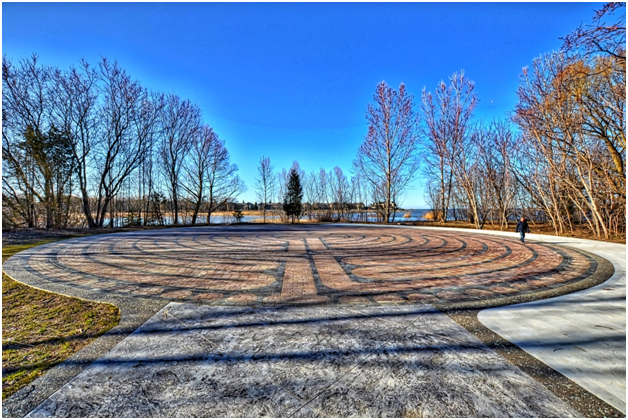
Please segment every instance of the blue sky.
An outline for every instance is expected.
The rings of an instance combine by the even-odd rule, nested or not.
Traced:
[[[37,53],[42,63],[67,68],[83,58],[95,65],[101,55],[116,60],[136,79],[151,90],[176,93],[202,107],[204,118],[224,140],[250,191],[239,198],[253,202],[257,162],[262,155],[269,156],[276,169],[287,168],[297,159],[306,172],[338,166],[349,176],[353,158],[366,133],[365,111],[378,82],[383,80],[397,88],[402,81],[419,102],[422,89],[433,90],[438,82],[461,70],[475,83],[480,102],[475,117],[488,120],[505,118],[516,102],[516,91],[522,68],[543,53],[561,48],[560,36],[565,36],[582,23],[589,23],[600,3],[154,3],[2,3],[2,53],[14,61]],[[425,208],[424,181],[420,176],[407,191],[404,208]]]

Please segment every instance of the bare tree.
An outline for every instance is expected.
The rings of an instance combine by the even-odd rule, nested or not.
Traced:
[[[422,99],[422,109],[425,123],[424,127],[426,156],[426,169],[429,175],[437,177],[439,181],[438,190],[440,196],[438,202],[440,207],[437,212],[439,219],[443,222],[447,221],[455,171],[454,166],[454,160],[462,148],[473,113],[478,103],[478,99],[474,92],[474,83],[465,78],[463,71],[459,74],[455,73],[449,79],[449,86],[442,82],[438,85],[435,94],[423,90]]]
[[[357,213],[356,218],[357,216],[358,221],[368,221],[368,203],[370,196],[368,188],[368,183],[364,182],[360,175],[356,173],[351,179],[351,185],[352,191],[353,201],[356,207]]]
[[[329,178],[327,173],[325,169],[321,168],[318,173],[316,179],[316,195],[319,203],[319,207],[324,207],[318,213],[318,219],[322,221],[332,221],[333,217],[331,203],[331,193],[328,188],[329,184]]]
[[[601,54],[610,56],[625,63],[626,57],[626,4],[621,2],[611,2],[603,5],[603,7],[595,13],[591,24],[582,25],[570,34],[563,38],[564,43],[563,47],[563,51],[580,56],[594,55]],[[615,17],[609,23],[607,19]]]
[[[174,225],[180,222],[180,212],[184,210],[186,222],[189,210],[195,223],[206,196],[210,195],[209,216],[216,203],[231,200],[246,188],[236,174],[237,167],[231,164],[224,145],[209,128],[202,126],[198,107],[173,95],[150,93],[134,80],[116,63],[103,58],[95,69],[83,60],[78,68],[73,67],[66,71],[40,65],[35,55],[16,66],[3,57],[3,220],[13,226],[38,226],[43,219],[49,228],[67,226],[68,222],[82,224],[76,219],[79,201],[88,228],[101,227],[107,222],[115,228],[118,219],[124,224],[163,222],[163,210],[172,212]],[[164,184],[169,191],[171,200],[166,200],[161,191]],[[80,199],[73,198],[72,191],[75,184],[80,191]],[[180,197],[181,188],[188,193],[186,197]],[[188,152],[194,147],[193,157]]]
[[[514,118],[522,129],[525,139],[544,160],[551,175],[562,182],[554,200],[553,217],[563,231],[562,221],[567,200],[573,203],[591,226],[596,235],[608,237],[611,229],[625,213],[625,119],[622,112],[625,107],[625,66],[623,77],[615,78],[619,72],[599,72],[597,76],[587,77],[596,69],[561,53],[554,53],[535,60],[530,70],[525,70],[518,92],[519,100]],[[598,58],[593,61],[594,65],[610,58]],[[596,91],[606,92],[601,98]]]
[[[155,204],[160,200],[156,199],[159,194],[157,190],[158,167],[155,157],[159,125],[159,119],[161,116],[165,101],[164,94],[152,93],[147,101],[143,103],[142,120],[144,123],[138,125],[138,129],[147,131],[144,133],[140,132],[140,135],[146,135],[147,141],[147,146],[145,154],[141,156],[137,174],[139,209],[138,213],[143,225],[145,226],[156,221],[163,222],[163,218],[159,210],[155,208]]]
[[[388,223],[394,220],[394,212],[398,198],[413,179],[419,168],[419,160],[417,155],[418,137],[418,122],[413,107],[413,97],[406,92],[405,86],[401,84],[398,92],[387,86],[385,82],[381,82],[377,87],[374,97],[375,105],[368,104],[366,116],[369,124],[368,133],[364,142],[360,147],[353,163],[355,171],[371,184],[383,201],[384,221]]]
[[[476,136],[478,153],[477,158],[483,179],[483,183],[486,187],[486,197],[484,201],[490,213],[496,212],[502,230],[508,227],[508,218],[514,196],[513,181],[510,170],[510,155],[513,144],[511,130],[505,122],[493,122],[488,127],[482,128],[484,135]],[[490,217],[492,222],[494,217]]]
[[[481,187],[480,182],[481,182],[480,169],[477,158],[478,154],[478,144],[484,141],[483,137],[485,134],[481,127],[477,127],[472,134],[464,137],[458,143],[458,149],[453,161],[454,177],[459,187],[464,193],[466,200],[468,214],[470,222],[475,224],[477,228],[481,228],[483,223],[484,215],[481,211],[482,209],[479,192]]]
[[[213,143],[213,147],[209,154],[209,162],[206,180],[208,198],[207,221],[209,224],[211,220],[211,214],[224,204],[228,203],[242,193],[246,192],[247,188],[243,181],[238,177],[237,173],[238,169],[237,165],[230,163],[230,157],[223,140],[219,140]]]
[[[270,158],[262,156],[260,159],[258,166],[258,177],[256,181],[256,195],[262,209],[263,215],[263,222],[266,223],[266,207],[268,203],[274,196],[274,194],[276,179],[274,172],[274,168],[271,164]]]
[[[209,125],[203,125],[200,130],[196,133],[198,137],[192,140],[192,144],[188,158],[183,167],[185,175],[184,178],[185,182],[181,183],[182,188],[192,197],[193,209],[191,224],[195,224],[208,188],[208,178],[211,170],[215,170],[215,153],[221,153],[222,144],[217,135]]]
[[[156,118],[148,97],[148,92],[140,86],[139,82],[133,81],[117,63],[103,59],[100,64],[99,75],[101,82],[102,101],[98,109],[99,127],[97,141],[94,145],[93,168],[95,175],[96,198],[94,210],[96,214],[94,224],[99,227],[103,227],[107,211],[111,212],[110,205],[132,172],[138,167],[150,144],[151,134]],[[110,217],[110,225],[114,226],[115,217]]]
[[[348,203],[351,203],[350,185],[346,177],[340,168],[336,166],[328,175],[329,185],[332,198],[332,204],[336,209],[339,219],[346,219],[348,216]]]
[[[442,190],[442,185],[438,185],[435,177],[429,177],[426,186],[425,197],[427,202],[431,209],[430,218],[442,221],[443,219],[440,213],[444,207],[441,202],[442,196],[441,194]]]
[[[160,121],[161,123],[159,150],[160,162],[168,183],[168,187],[173,205],[173,224],[177,225],[179,221],[179,190],[181,182],[180,176],[186,157],[201,126],[200,109],[187,100],[183,101],[176,95],[170,94],[166,98]]]
[[[304,197],[304,206],[307,213],[310,221],[314,219],[317,207],[317,203],[319,200],[317,196],[317,172],[312,172],[304,177],[302,181],[303,185]]]
[[[98,73],[86,61],[81,61],[80,67],[71,67],[68,72],[55,72],[55,89],[52,96],[57,111],[56,120],[64,130],[71,133],[73,157],[76,162],[76,174],[81,194],[81,206],[88,228],[97,227],[93,212],[93,190],[91,186],[93,156],[96,150],[98,134],[99,117],[97,112],[100,95],[98,83],[100,79]]]

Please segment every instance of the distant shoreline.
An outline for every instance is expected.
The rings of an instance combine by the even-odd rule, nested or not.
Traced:
[[[95,229],[79,228],[57,229],[53,230],[25,228],[15,230],[7,229],[2,231],[3,244],[21,243],[25,241],[36,241],[47,238],[64,237],[68,238],[87,235],[106,234],[120,232],[189,227],[196,226],[205,226],[238,225],[234,223],[200,223],[196,225],[176,225],[114,228],[99,228]],[[594,240],[602,242],[608,242],[626,244],[626,236],[619,237],[615,236],[607,239],[598,237],[587,231],[585,227],[576,227],[574,234],[568,234],[556,235],[552,226],[549,222],[543,223],[530,222],[531,238],[536,234],[541,234],[562,237],[569,237]],[[469,229],[476,229],[475,225],[467,222],[459,221],[451,221],[446,223],[434,221],[408,221],[401,219],[389,224],[374,222],[350,222],[348,223],[365,224],[376,226],[392,226],[447,227]],[[508,231],[514,233],[516,224],[510,221],[507,228],[502,229],[497,225],[485,224],[483,231]],[[267,223],[284,223],[278,220],[267,220]],[[335,222],[312,222],[333,225]],[[239,225],[251,225],[257,223],[245,222]],[[311,222],[306,220],[297,224],[306,224]]]

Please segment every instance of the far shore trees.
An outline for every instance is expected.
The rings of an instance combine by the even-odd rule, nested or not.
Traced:
[[[375,104],[368,104],[366,116],[369,125],[366,139],[360,147],[353,162],[354,171],[370,184],[374,193],[373,201],[382,203],[383,220],[386,224],[394,221],[395,209],[402,193],[413,179],[419,168],[419,160],[417,150],[419,137],[417,116],[414,110],[413,96],[406,92],[405,84],[401,84],[398,91],[388,86],[384,81],[377,86],[374,96]]]
[[[274,168],[271,164],[270,158],[262,156],[260,159],[258,167],[258,177],[256,180],[256,195],[263,214],[263,223],[266,223],[266,206],[272,199],[274,195],[275,183],[275,179]]]

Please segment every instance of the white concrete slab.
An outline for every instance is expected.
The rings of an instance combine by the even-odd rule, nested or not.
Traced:
[[[544,300],[479,311],[478,318],[484,325],[575,382],[582,387],[622,412],[626,414],[626,245],[591,240],[532,234],[526,235],[526,241],[563,245],[583,250],[601,256],[613,264],[615,272],[607,281],[595,287],[571,294]],[[435,229],[520,238],[518,233],[510,231],[496,231],[449,228],[411,227],[418,229]]]
[[[529,235],[530,240],[566,245],[596,254],[612,262],[616,273],[604,283],[586,290],[555,298],[481,311],[478,315],[479,320],[486,326],[553,368],[619,410],[626,413],[626,245],[542,235]]]
[[[170,303],[141,327],[32,411],[27,417],[80,417],[227,418],[290,417],[323,418],[412,417],[465,418],[582,417],[579,413],[544,387],[512,365],[448,317],[427,305],[350,308],[343,307],[235,308],[178,303]]]

